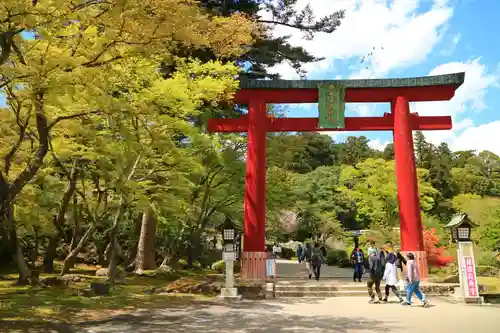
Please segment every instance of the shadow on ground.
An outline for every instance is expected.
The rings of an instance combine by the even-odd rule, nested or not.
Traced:
[[[255,301],[245,301],[234,303],[205,302],[193,305],[177,306],[160,310],[140,310],[134,313],[120,315],[104,320],[83,322],[77,325],[71,325],[64,323],[35,322],[27,320],[9,321],[0,321],[0,332],[19,333],[43,333],[47,332],[56,333],[145,333],[196,332],[213,333],[236,332],[267,333],[300,333],[310,331],[346,333],[362,331],[379,332],[390,332],[396,328],[393,323],[370,320],[359,317],[348,317],[320,316],[309,314],[307,305],[316,303],[320,300],[306,299],[287,299],[267,303]],[[291,314],[284,310],[286,305],[300,304],[303,308],[300,314]]]
[[[295,333],[312,331],[345,333],[362,331],[379,332],[390,332],[396,328],[393,323],[369,320],[359,317],[316,316],[308,313],[307,305],[302,299],[303,309],[303,314],[288,314],[284,309],[285,303],[289,305],[294,303],[294,299],[285,301],[268,303],[254,302],[246,302],[227,304],[207,304],[182,308],[138,312],[134,314],[123,315],[104,321],[87,322],[74,328],[74,332],[83,333],[98,333],[102,332],[111,333],[126,333],[130,332],[139,333],[201,332],[208,333],[239,332],[266,333],[278,333],[282,332]],[[311,304],[318,301],[308,300]]]
[[[0,332],[17,333],[73,333],[77,332],[71,325],[63,323],[54,323],[41,321],[19,320],[10,320],[6,321],[0,319]]]

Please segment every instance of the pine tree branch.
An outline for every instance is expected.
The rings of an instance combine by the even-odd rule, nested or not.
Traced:
[[[313,28],[313,26],[307,26],[300,24],[294,24],[283,22],[271,20],[257,20],[257,22],[265,24],[269,24],[278,25],[284,26],[296,29],[305,31],[312,30]]]

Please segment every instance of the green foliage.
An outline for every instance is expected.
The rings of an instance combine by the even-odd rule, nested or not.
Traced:
[[[224,274],[225,272],[225,262],[224,260],[220,260],[215,262],[211,265],[211,269],[219,273]],[[239,273],[241,268],[240,263],[239,261],[235,261],[234,264],[234,271],[235,273]]]
[[[488,250],[499,251],[500,249],[500,198],[486,197],[481,197],[476,194],[464,194],[456,196],[453,200],[453,205],[458,211],[466,213],[473,221],[479,225],[478,230],[472,233],[473,237],[478,241],[481,247]]]
[[[327,252],[326,261],[327,265],[335,266],[346,267],[350,266],[350,252],[349,254],[346,250],[340,249],[328,249]]]
[[[291,260],[295,255],[296,257],[296,251],[293,250],[293,249],[285,247],[283,247],[281,252],[280,257],[284,259]]]

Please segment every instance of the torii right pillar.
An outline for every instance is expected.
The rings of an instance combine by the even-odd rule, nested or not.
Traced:
[[[428,275],[428,268],[426,254],[423,239],[423,230],[420,211],[420,205],[418,183],[418,178],[416,170],[411,121],[408,98],[404,96],[399,96],[391,102],[391,107],[394,118],[394,127],[393,132],[396,169],[396,179],[398,191],[398,195],[400,222],[400,227],[401,249],[404,255],[410,252],[414,254],[419,268],[421,279],[426,279]]]

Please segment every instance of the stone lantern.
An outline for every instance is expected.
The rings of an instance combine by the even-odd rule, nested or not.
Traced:
[[[453,217],[451,221],[444,228],[450,229],[453,242],[466,242],[471,241],[471,230],[477,227],[477,225],[471,221],[466,214],[461,214]]]
[[[229,217],[227,217],[222,226],[223,252],[222,256],[225,264],[225,284],[224,288],[221,288],[221,293],[219,298],[226,299],[240,299],[241,297],[234,286],[234,261],[236,260],[237,246],[238,237],[235,229],[233,220]]]
[[[473,243],[471,240],[471,230],[478,226],[472,222],[466,214],[461,214],[453,217],[452,220],[444,227],[451,231],[452,241],[458,243],[458,260],[460,288],[456,288],[454,296],[467,303],[482,303],[482,298],[479,294],[479,290],[477,282],[476,269],[473,248]]]

